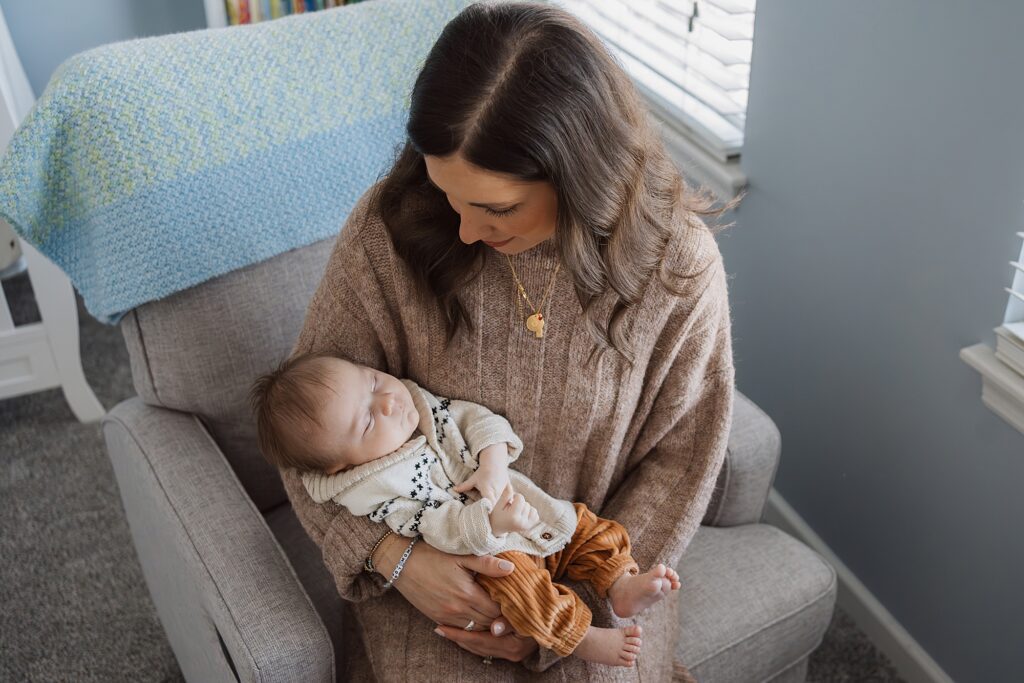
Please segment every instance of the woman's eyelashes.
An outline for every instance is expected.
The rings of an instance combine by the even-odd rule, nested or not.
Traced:
[[[486,213],[493,216],[501,217],[510,215],[516,211],[517,207],[514,206],[507,209],[501,210],[495,210],[488,208],[485,209]]]

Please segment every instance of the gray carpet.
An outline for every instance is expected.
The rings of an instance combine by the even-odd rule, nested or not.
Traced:
[[[106,456],[99,424],[78,424],[58,389],[0,401],[0,606],[0,681],[181,681],[181,674],[151,603],[130,539],[110,463]],[[838,609],[822,644],[811,656],[808,679],[812,683],[902,682],[889,662],[845,614]],[[100,324],[86,313],[78,299],[84,372],[102,404],[108,409],[133,394],[127,355],[119,329]],[[39,321],[26,275],[3,282],[16,325]]]

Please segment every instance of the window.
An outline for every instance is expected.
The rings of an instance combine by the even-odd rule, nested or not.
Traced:
[[[602,38],[633,78],[639,88],[647,97],[657,115],[699,145],[707,154],[723,163],[737,160],[743,141],[754,24],[755,0],[551,0],[578,15]]]

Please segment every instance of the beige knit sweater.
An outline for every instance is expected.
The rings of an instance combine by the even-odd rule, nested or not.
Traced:
[[[422,535],[424,541],[444,552],[461,555],[492,555],[510,550],[545,557],[559,551],[570,541],[577,525],[577,514],[572,502],[554,499],[519,472],[508,470],[512,485],[539,513],[538,522],[527,531],[494,535],[489,518],[494,505],[475,491],[456,493],[450,490],[470,477],[479,467],[479,452],[492,445],[507,442],[510,464],[521,454],[522,443],[506,420],[477,403],[439,398],[408,380],[401,380],[409,390],[419,417],[418,433],[396,451],[347,470],[332,474],[305,472],[301,478],[311,498],[318,503],[332,501],[345,507],[350,513],[386,523],[394,532],[409,537]]]
[[[481,274],[460,294],[476,326],[473,334],[462,331],[446,349],[442,313],[437,307],[419,305],[411,272],[396,254],[380,217],[368,215],[365,194],[346,221],[313,299],[294,351],[331,351],[415,382],[432,392],[482,404],[508,418],[525,445],[517,468],[555,498],[583,502],[601,516],[617,520],[629,531],[634,556],[642,570],[657,562],[675,565],[698,528],[723,461],[731,419],[734,376],[726,277],[715,239],[707,230],[680,226],[666,257],[674,272],[704,272],[685,282],[683,296],[671,294],[653,278],[630,314],[630,332],[637,359],[632,367],[612,352],[586,363],[592,345],[572,283],[563,268],[554,283],[545,315],[545,336],[538,340],[526,328],[515,304],[513,279],[504,258],[488,258]],[[664,600],[635,620],[645,628],[644,649],[637,668],[625,669],[589,664],[573,657],[560,662],[551,651],[541,650],[524,664],[542,677],[506,661],[487,668],[478,657],[433,634],[433,624],[394,591],[383,592],[383,578],[361,571],[365,557],[382,532],[378,524],[331,504],[313,503],[295,470],[283,470],[282,477],[296,513],[322,554],[343,598],[353,601],[374,675],[378,681],[475,680],[670,681],[678,624],[678,600]],[[556,265],[557,253],[553,239],[513,258],[520,279],[527,292],[543,292]],[[597,626],[621,623],[586,584],[567,582],[590,605]]]

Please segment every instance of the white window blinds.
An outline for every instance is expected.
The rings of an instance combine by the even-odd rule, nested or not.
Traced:
[[[743,141],[754,24],[755,0],[550,0],[578,15],[602,38],[654,105],[675,123],[692,131],[703,147],[723,161],[738,154]]]

